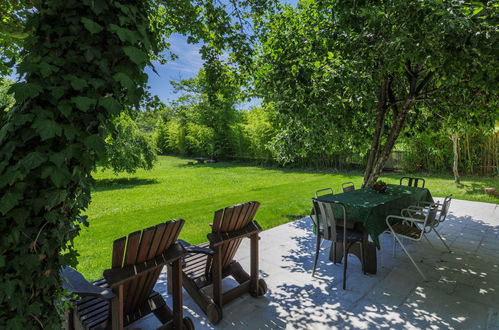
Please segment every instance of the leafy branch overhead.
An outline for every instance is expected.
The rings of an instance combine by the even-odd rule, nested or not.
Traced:
[[[477,120],[490,126],[498,118],[496,85],[497,79],[497,26],[494,22],[495,5],[493,1],[473,3],[431,0],[427,1],[392,1],[386,2],[358,1],[353,4],[347,1],[302,2],[296,9],[286,6],[279,12],[266,16],[259,21],[259,33],[262,43],[255,82],[264,100],[275,105],[281,133],[276,135],[273,144],[285,163],[315,152],[330,154],[338,147],[365,155],[368,161],[363,184],[370,185],[379,176],[400,134],[410,125],[415,128],[448,113],[466,120]],[[371,146],[364,144],[365,139],[371,139]]]

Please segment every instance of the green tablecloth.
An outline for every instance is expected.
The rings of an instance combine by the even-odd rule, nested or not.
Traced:
[[[430,202],[434,201],[428,189],[398,185],[388,185],[386,192],[382,193],[377,192],[370,188],[360,189],[344,193],[333,195],[325,195],[320,197],[319,200],[328,201],[335,201],[343,203],[346,207],[347,213],[347,220],[352,221],[361,222],[375,244],[379,249],[379,243],[378,236],[385,231],[387,227],[385,218],[389,215],[400,215],[401,210],[411,205],[416,205],[419,201]],[[334,208],[333,211],[342,217],[342,210]]]

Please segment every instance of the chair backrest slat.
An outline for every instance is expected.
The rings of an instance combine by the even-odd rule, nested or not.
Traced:
[[[428,211],[426,215],[424,223],[423,228],[430,227],[432,227],[431,228],[435,226],[439,223],[437,218],[436,217],[439,205],[438,201],[436,204],[432,204],[428,209]]]
[[[453,195],[448,195],[450,196],[445,197],[442,207],[440,211],[439,218],[439,222],[443,222],[445,220],[449,210],[450,205]]]
[[[346,216],[343,205],[339,203],[322,201],[316,199],[312,199],[314,210],[315,216],[318,223],[319,228],[322,229],[323,233],[322,237],[327,240],[336,241],[337,235],[336,228],[337,230],[337,219],[340,218],[335,216],[334,208],[335,206],[340,209],[343,208],[343,217]]]
[[[170,221],[139,231],[132,233],[125,237],[118,239],[113,243],[113,255],[112,260],[114,268],[132,265],[150,260],[166,251],[176,240],[184,223],[184,220],[179,219]],[[153,288],[162,269],[159,269],[136,277],[124,284],[124,302],[123,300],[124,312],[127,314],[135,311],[141,304],[145,303]]]
[[[164,246],[162,238],[165,234],[167,227],[166,223],[163,223],[156,226],[156,228],[146,260],[152,259],[161,254],[160,250],[160,246]],[[149,273],[144,276],[142,288],[143,287],[142,292],[138,296],[138,302],[144,301],[146,299],[153,288],[162,269],[158,269]]]
[[[211,233],[226,233],[241,229],[250,223],[253,219],[260,204],[259,202],[248,202],[246,203],[240,204],[228,207],[224,209],[216,211]],[[242,238],[229,241],[220,245],[219,248],[221,254],[220,256],[222,263],[222,268],[226,267],[233,259],[240,245]],[[206,273],[210,273],[212,258],[208,258],[206,269]]]
[[[404,181],[407,181],[407,186],[416,187],[420,187],[419,182],[421,182],[421,188],[424,188],[425,186],[425,180],[424,178],[408,177],[402,177],[399,182],[400,185],[404,185]]]
[[[125,312],[129,312],[135,310],[139,297],[143,288],[144,275],[139,276],[130,282],[128,289],[128,293],[124,302]],[[157,229],[154,227],[143,229],[136,259],[134,263],[141,263],[147,260],[147,256],[151,246],[153,237],[156,230]]]
[[[123,257],[125,252],[126,242],[126,237],[121,237],[113,242],[113,249],[112,264],[112,268],[121,268],[123,265]]]
[[[353,191],[355,190],[355,186],[353,182],[347,182],[342,184],[342,191],[345,192]]]
[[[317,190],[315,194],[317,199],[321,194],[323,192],[324,192],[328,191],[329,193],[329,194],[325,194],[321,196],[329,195],[333,195],[334,193],[332,188],[325,188],[323,189]]]

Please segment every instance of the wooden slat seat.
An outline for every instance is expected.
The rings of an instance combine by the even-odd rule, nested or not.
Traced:
[[[83,297],[74,301],[74,308],[69,312],[68,329],[121,329],[146,315],[152,313],[168,328],[183,329],[193,329],[193,324],[188,318],[182,319],[181,266],[181,258],[186,255],[186,251],[177,239],[185,220],[178,219],[170,221],[132,233],[126,237],[119,238],[113,242],[112,268],[104,271],[104,278],[89,284],[75,269],[67,268],[62,271],[66,288]],[[155,284],[164,265],[169,265],[174,270],[170,275],[170,279],[173,284],[173,310],[167,306],[162,296],[153,290]]]
[[[209,320],[214,324],[218,323],[222,318],[222,306],[241,295],[249,292],[254,296],[261,296],[267,291],[267,287],[263,279],[258,279],[258,243],[261,227],[253,220],[260,204],[256,202],[247,202],[222,209],[215,212],[214,220],[211,225],[212,231],[208,236],[209,242],[197,246],[204,248],[208,247],[214,251],[214,255],[198,254],[191,254],[183,258],[184,264],[182,270],[184,288],[207,315]],[[247,273],[238,262],[233,259],[244,237],[251,238],[251,273]],[[222,293],[221,282],[226,276],[232,276],[240,285]],[[209,285],[213,285],[213,295],[210,296],[202,289]]]

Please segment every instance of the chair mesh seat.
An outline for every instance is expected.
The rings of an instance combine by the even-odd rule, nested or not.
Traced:
[[[421,235],[421,229],[420,229],[416,227],[398,223],[392,226],[394,232],[398,234],[402,235],[415,239],[419,239]]]

